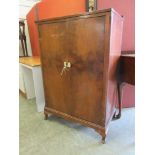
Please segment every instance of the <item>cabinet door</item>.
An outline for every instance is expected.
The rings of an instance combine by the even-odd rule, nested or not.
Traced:
[[[65,22],[53,22],[55,23],[51,23],[40,25],[39,24],[40,40],[41,58],[42,62],[43,78],[44,83],[45,97],[46,103],[45,107],[51,108],[65,113],[70,113],[70,79],[69,74],[63,73],[63,76],[60,75],[63,68],[64,62],[68,60],[68,50],[67,43],[68,45],[67,23]]]
[[[68,43],[69,47],[69,59],[71,62],[72,66],[69,72],[71,80],[71,93],[72,111],[72,115],[85,120],[99,124],[103,124],[103,93],[104,85],[103,81],[104,59],[104,48],[105,44],[104,43],[105,21],[105,15],[100,17],[83,18],[79,19],[70,21],[69,24],[68,37],[69,35]]]

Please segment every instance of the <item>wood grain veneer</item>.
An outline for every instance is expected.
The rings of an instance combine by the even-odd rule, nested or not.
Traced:
[[[123,18],[116,12],[112,9],[105,10],[97,11],[91,13],[87,13],[55,18],[36,21],[38,28],[41,57],[42,69],[44,85],[45,99],[46,104],[44,111],[46,120],[49,114],[54,114],[64,118],[65,119],[78,122],[82,124],[93,128],[102,135],[102,140],[104,141],[107,133],[109,124],[116,110],[116,104],[118,104],[118,98],[116,72],[117,65],[121,52],[121,46],[123,22]],[[71,62],[71,67],[64,71],[62,75],[60,74],[64,66],[64,62]]]

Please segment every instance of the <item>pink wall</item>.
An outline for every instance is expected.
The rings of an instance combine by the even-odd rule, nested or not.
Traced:
[[[135,48],[135,43],[134,45],[135,40],[134,37],[135,33],[134,29],[135,19],[135,15],[134,17],[135,12],[134,7],[135,7],[134,2],[136,0],[98,0],[98,9],[103,9],[112,7],[113,8],[119,13],[124,16],[124,28],[123,37],[122,50],[134,50]],[[52,18],[52,17],[63,16],[65,15],[78,13],[85,12],[85,0],[43,0],[42,2],[37,4],[38,8],[38,13],[39,19]],[[36,26],[34,22],[36,20],[35,17],[35,8],[33,7],[29,13],[28,12],[27,18],[31,43],[33,55],[39,55],[38,35]],[[132,86],[126,85],[124,89],[123,102],[123,107],[129,107],[134,106],[134,87]]]
[[[42,2],[40,3],[38,3],[38,9],[39,19],[44,19],[57,17],[61,16],[65,16],[69,15],[74,14],[85,12],[85,0],[42,0]]]
[[[40,20],[43,19],[51,18],[55,17],[68,15],[80,13],[85,12],[85,0],[42,0],[41,2],[37,4],[38,17]],[[34,21],[36,20],[36,16],[35,9],[36,6],[34,6],[27,15],[27,19],[28,23],[29,32],[31,44],[33,56],[37,56],[40,55],[39,47],[38,36],[37,27]]]
[[[124,16],[124,26],[123,30],[122,47],[122,51],[134,51],[135,49],[135,0],[98,0],[98,8],[99,10],[109,8],[114,8],[119,14]],[[133,107],[135,104],[135,87],[131,85],[125,85],[123,89],[123,94],[122,101],[123,107]]]
[[[114,8],[119,14],[124,16],[124,29],[123,36],[122,47],[122,51],[135,50],[135,0],[98,0],[98,9]]]

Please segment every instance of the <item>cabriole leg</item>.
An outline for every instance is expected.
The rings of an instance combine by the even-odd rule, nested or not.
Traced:
[[[44,119],[47,120],[48,118],[48,114],[46,113],[44,113]]]
[[[116,120],[120,118],[121,117],[122,105],[122,92],[124,84],[118,83],[117,84],[118,99],[118,103],[119,107],[118,106],[119,110],[118,114],[116,114],[116,111],[113,117],[113,120]]]
[[[102,136],[102,143],[105,144],[106,142],[106,137],[104,136]]]
[[[101,129],[97,130],[96,130],[102,137],[102,143],[105,144],[106,136],[106,134],[104,130],[99,130]]]

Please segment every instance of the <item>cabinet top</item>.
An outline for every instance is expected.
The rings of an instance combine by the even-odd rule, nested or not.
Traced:
[[[112,12],[116,14],[122,18],[113,8],[108,8],[110,9],[99,10],[91,12],[87,12],[79,14],[70,15],[58,17],[51,18],[39,20],[35,21],[36,24],[41,24],[50,22],[54,21],[61,20],[69,19],[78,17],[85,18],[86,18],[92,15],[95,16],[93,15],[103,14],[109,12],[109,13]]]

